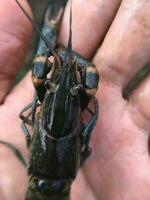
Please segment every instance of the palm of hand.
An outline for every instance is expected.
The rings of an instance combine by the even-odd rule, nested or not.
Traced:
[[[122,91],[124,87],[137,70],[141,68],[142,64],[134,63],[136,68],[131,71],[129,61],[127,59],[122,58],[122,64],[126,65],[126,70],[119,68],[119,61],[114,61],[119,52],[114,52],[112,62],[109,56],[110,52],[113,48],[110,51],[107,46],[116,30],[111,31],[99,52],[95,56],[94,61],[100,70],[101,76],[101,82],[99,91],[97,95],[100,103],[100,116],[93,134],[92,139],[93,154],[86,162],[83,168],[79,171],[78,176],[73,185],[72,192],[72,200],[83,199],[96,200],[110,200],[128,199],[137,200],[146,199],[150,197],[149,187],[150,183],[150,165],[148,147],[149,119],[148,103],[149,97],[147,89],[149,84],[148,77],[140,87],[136,89],[130,97],[129,101],[124,100],[122,96]],[[26,156],[27,152],[25,146],[25,141],[19,123],[18,115],[21,109],[32,99],[33,89],[28,76],[7,95],[4,102],[1,106],[0,111],[1,133],[0,138],[15,144]],[[21,199],[25,191],[27,180],[25,171],[21,165],[10,151],[4,147],[0,145],[0,169],[1,175],[0,186],[0,196],[2,200],[13,199],[11,200]],[[23,36],[23,40],[17,40],[15,47],[17,51],[22,46],[24,50],[19,54],[17,59],[13,57],[9,64],[6,63],[10,72],[6,78],[6,82],[2,82],[1,93],[1,100],[6,93],[10,84],[12,76],[15,74],[20,63],[25,50],[25,46],[30,34],[25,33],[24,29],[21,30],[16,26]],[[85,41],[78,41],[75,45],[75,49],[88,57],[95,49],[97,42],[97,36],[93,36],[88,42],[93,44],[90,51],[85,50],[86,47],[78,46],[78,42],[82,44]],[[61,41],[64,43],[65,39],[65,18],[62,26]],[[0,59],[3,66],[8,59],[4,59],[6,52],[2,50]],[[20,28],[23,24],[31,31],[31,27],[25,19],[20,25]],[[8,45],[7,57],[13,56]],[[141,49],[148,50],[145,42]],[[111,69],[103,69],[108,65]],[[139,56],[141,52],[134,52]],[[2,71],[5,76],[5,67]],[[89,37],[89,33],[83,33]],[[116,49],[120,45],[115,44]],[[14,40],[13,35],[10,39]],[[76,40],[77,34],[74,35]],[[131,45],[131,53],[133,51]],[[146,57],[144,62],[147,62]],[[108,57],[104,57],[106,54]]]

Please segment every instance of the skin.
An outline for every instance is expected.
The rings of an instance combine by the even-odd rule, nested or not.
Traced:
[[[91,200],[146,200],[150,199],[150,161],[148,144],[150,128],[150,75],[130,94],[128,101],[122,97],[122,91],[128,83],[145,64],[150,61],[150,0],[88,0],[73,0],[73,49],[89,59],[93,58],[93,61],[96,65],[100,73],[101,80],[97,94],[100,104],[100,116],[92,135],[91,145],[93,148],[93,153],[79,172],[77,178],[72,187],[72,200]],[[33,89],[29,75],[11,90],[12,86],[16,74],[21,67],[32,31],[32,27],[13,0],[0,1],[0,48],[0,99],[1,103],[0,110],[0,139],[10,142],[18,147],[27,158],[27,150],[25,146],[25,140],[20,127],[20,123],[18,116],[20,110],[32,100]],[[23,200],[23,196],[26,189],[27,179],[26,172],[11,151],[0,144],[0,200]],[[69,4],[68,4],[63,19],[60,34],[59,42],[63,44],[67,44],[68,34]],[[32,13],[24,0],[19,0],[29,13]]]

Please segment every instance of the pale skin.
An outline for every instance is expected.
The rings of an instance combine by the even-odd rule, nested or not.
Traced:
[[[148,149],[148,142],[150,130],[150,75],[130,94],[128,101],[122,97],[122,91],[135,74],[150,60],[150,0],[88,0],[73,0],[73,49],[88,59],[92,58],[100,73],[101,80],[97,94],[100,104],[100,115],[92,136],[91,145],[93,148],[93,153],[79,172],[72,188],[72,200],[150,200],[150,157]],[[32,27],[15,3],[15,1],[10,0],[0,1],[0,84],[0,99],[1,103],[0,110],[0,139],[10,142],[18,147],[27,158],[27,150],[25,144],[25,140],[20,127],[20,122],[18,115],[22,108],[32,100],[33,92],[32,85],[29,74],[16,86],[12,90],[11,88],[16,74],[21,67],[27,50],[28,43],[31,37]],[[26,171],[10,150],[0,144],[0,200],[22,200],[26,189],[27,180]],[[69,4],[64,15],[61,28],[59,41],[63,44],[67,44],[68,32]],[[25,0],[19,0],[26,9],[31,15],[31,12]]]

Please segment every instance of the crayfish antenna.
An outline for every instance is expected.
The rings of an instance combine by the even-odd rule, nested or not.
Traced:
[[[66,65],[67,64],[71,69],[72,61],[72,0],[70,2],[70,11],[69,26],[69,37],[67,47],[66,55],[65,56],[65,61],[67,61],[63,63]]]
[[[72,0],[71,0],[70,5],[71,3],[70,8],[70,13],[69,26],[69,35],[68,44],[68,48],[71,52],[72,50]]]
[[[12,144],[8,142],[6,142],[2,140],[0,140],[0,144],[4,145],[5,146],[10,149],[21,163],[25,168],[27,165],[27,163],[25,159],[19,149],[18,149]]]
[[[34,21],[29,15],[23,7],[18,0],[15,0],[17,4],[27,18],[32,25],[33,27],[37,32],[43,40],[48,48],[52,51],[50,52],[54,52],[54,50],[50,48],[50,46],[49,42],[45,36],[36,25]]]

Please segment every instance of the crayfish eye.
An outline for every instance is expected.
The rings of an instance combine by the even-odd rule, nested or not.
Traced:
[[[51,79],[50,81],[49,79],[45,81],[45,88],[49,91],[53,93],[55,93],[56,89],[56,85],[52,82],[51,83]]]
[[[80,89],[81,91],[83,89],[83,85],[82,84],[78,84],[78,85],[71,88],[70,91],[72,95],[73,96],[79,95],[78,94]]]
[[[74,87],[70,89],[70,94],[71,92],[72,96],[76,96],[78,93],[78,89]]]
[[[50,89],[51,85],[51,80],[46,80],[44,86],[45,84],[45,87],[48,91]]]

